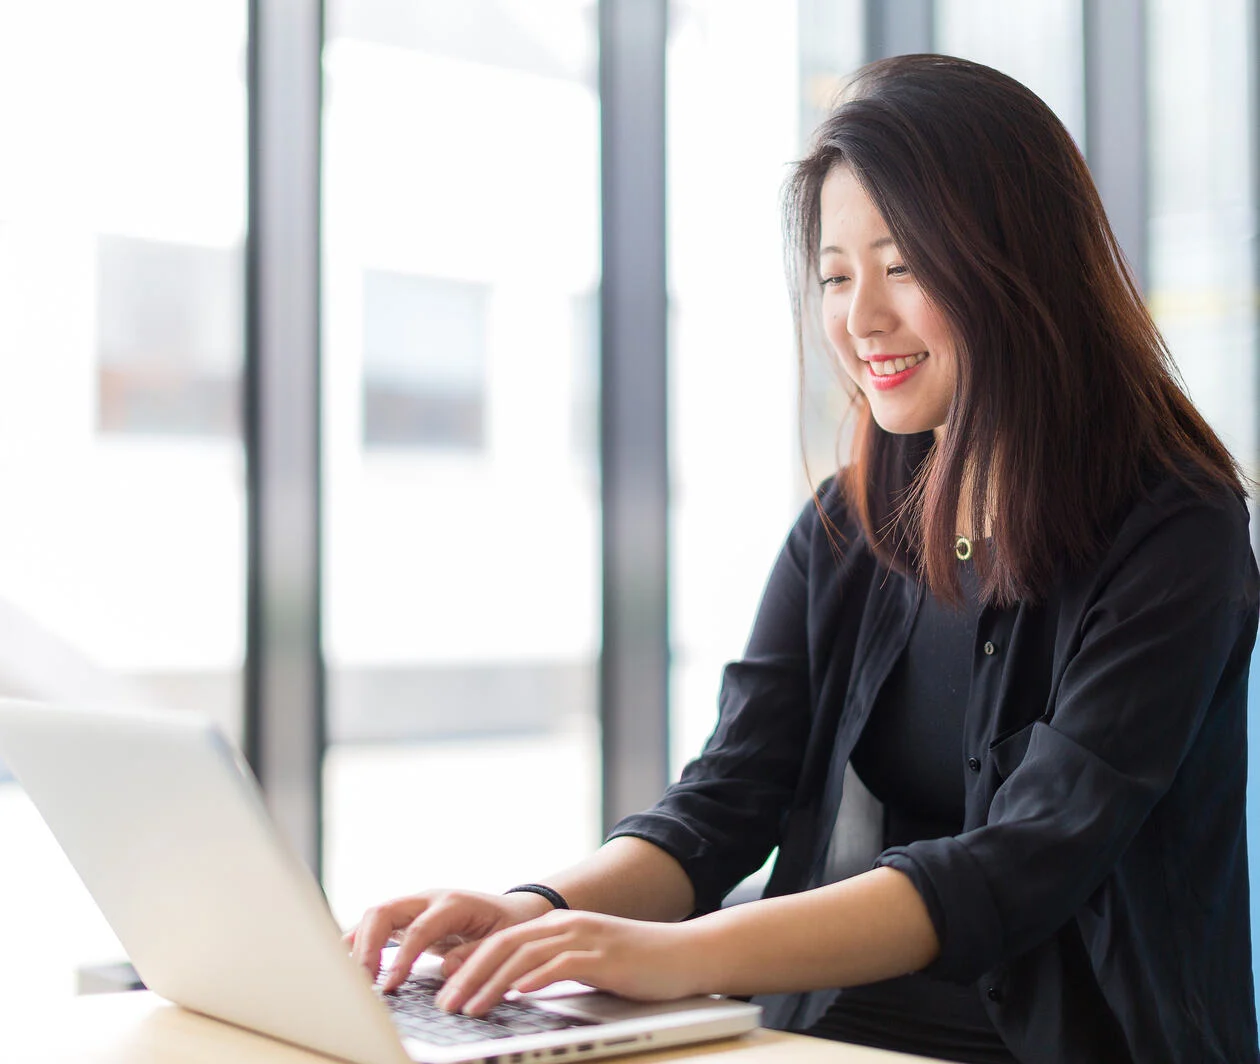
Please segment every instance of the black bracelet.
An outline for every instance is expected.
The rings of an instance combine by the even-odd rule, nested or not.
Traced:
[[[539,884],[530,883],[516,886],[508,890],[505,894],[520,892],[534,893],[541,896],[552,904],[553,908],[558,910],[562,909],[566,910],[570,908],[568,904],[561,894],[552,888]]]

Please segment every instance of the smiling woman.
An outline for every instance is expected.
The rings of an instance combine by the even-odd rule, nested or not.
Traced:
[[[853,456],[803,510],[772,572],[743,657],[724,671],[718,724],[703,751],[653,808],[623,820],[594,857],[503,897],[433,890],[373,907],[348,938],[358,959],[375,974],[386,941],[402,943],[386,986],[400,984],[421,950],[446,951],[445,1008],[481,1014],[510,989],[531,990],[568,977],[645,999],[708,992],[757,996],[769,1025],[961,1062],[1108,1064],[1184,1060],[1258,1064],[1245,860],[1246,690],[1260,596],[1240,478],[1232,458],[1177,385],[1166,349],[1132,283],[1085,164],[1063,126],[1034,94],[1001,73],[959,59],[924,54],[883,61],[861,70],[789,180],[785,207],[799,340],[818,321],[852,386],[857,419]],[[875,851],[854,869],[839,806],[856,779],[876,798]],[[779,848],[763,899],[723,910],[722,899]]]
[[[839,163],[826,177],[820,192],[820,226],[823,245],[819,258],[825,331],[844,369],[869,402],[872,416],[885,432],[900,434],[942,430],[956,389],[957,367],[949,324],[915,280],[887,230],[887,224],[850,168]]]
[[[886,352],[885,344],[948,348],[954,372],[944,373],[945,350],[935,352],[944,409],[926,425],[884,425],[898,406],[871,397],[869,371],[854,378],[861,392],[850,490],[878,550],[909,565],[917,555],[935,593],[959,594],[951,547],[960,524],[985,533],[993,548],[979,557],[984,594],[1006,604],[1044,594],[1054,578],[1057,558],[1084,565],[1099,552],[1147,463],[1195,467],[1210,478],[1235,479],[1236,463],[1176,383],[1170,356],[1137,290],[1081,154],[1066,129],[1038,97],[1006,75],[963,60],[934,56],[875,63],[856,77],[789,182],[787,219],[799,324],[819,314],[810,277],[824,280],[822,313],[828,338],[851,378],[855,357]],[[861,281],[880,265],[887,283],[852,296],[843,322],[826,271],[832,268],[837,227],[862,225],[872,244],[886,237],[892,243],[868,250],[867,271],[840,270]],[[913,432],[940,428],[932,463],[920,466]],[[880,312],[906,314],[899,327],[925,330],[916,340],[884,335],[891,320],[871,319]],[[879,291],[887,297],[865,307],[858,296]],[[894,279],[912,294],[894,298]],[[946,396],[945,377],[957,383]]]

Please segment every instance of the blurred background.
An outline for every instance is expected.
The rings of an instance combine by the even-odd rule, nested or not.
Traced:
[[[259,40],[276,0],[0,0],[0,572],[0,695],[152,705],[212,715],[248,751],[293,843],[321,877],[335,916],[346,924],[383,897],[443,883],[498,891],[574,861],[599,843],[603,828],[678,771],[712,729],[721,664],[740,653],[769,564],[812,485],[834,469],[845,393],[820,359],[808,364],[801,398],[782,268],[778,187],[845,75],[878,55],[933,50],[980,60],[1023,80],[1053,107],[1087,153],[1121,238],[1193,397],[1253,476],[1257,470],[1257,0],[673,0],[328,0],[296,5],[314,42]],[[16,783],[0,770],[0,1013],[35,997],[74,993],[82,966],[121,958],[121,948]],[[268,513],[308,500],[294,595],[282,601],[273,574],[290,541]],[[256,251],[277,218],[305,234],[305,273]],[[308,460],[270,468],[257,454],[291,427],[308,425]],[[270,153],[296,160],[297,191],[258,178]],[[267,679],[295,661],[312,682],[296,693]],[[288,155],[287,122],[307,130],[317,150]],[[285,86],[287,61],[314,71],[310,90]],[[296,640],[275,616],[298,612]],[[627,222],[612,207],[645,208]]]

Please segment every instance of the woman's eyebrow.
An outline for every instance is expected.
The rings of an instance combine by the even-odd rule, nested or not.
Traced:
[[[894,244],[893,237],[885,235],[868,244],[868,250],[879,250]],[[820,249],[820,255],[824,255],[829,253],[842,254],[846,254],[844,249],[835,245],[828,245]]]

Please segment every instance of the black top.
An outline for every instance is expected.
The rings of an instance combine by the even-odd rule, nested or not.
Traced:
[[[971,562],[958,563],[965,598],[961,607],[952,607],[925,593],[915,617],[908,642],[876,700],[871,715],[849,758],[862,783],[884,805],[884,846],[902,845],[915,841],[961,833],[965,817],[965,791],[964,724],[971,670],[971,651],[980,609],[975,568]]]
[[[1206,500],[1172,477],[1157,480],[1118,523],[1105,554],[1084,571],[1063,570],[1045,602],[981,610],[972,651],[964,749],[968,766],[963,832],[887,849],[877,861],[906,873],[924,898],[942,946],[930,974],[977,985],[996,1029],[1023,1064],[1105,1064],[1185,1061],[1260,1064],[1252,979],[1244,811],[1246,772],[1246,680],[1257,620],[1257,577],[1243,501],[1223,491]],[[818,497],[837,529],[829,535],[812,502],[805,507],[773,569],[744,657],[724,670],[718,725],[703,751],[652,810],[626,818],[613,831],[650,840],[679,860],[694,885],[699,910],[709,910],[779,847],[768,896],[819,886],[848,760],[878,694],[906,643],[922,592],[918,582],[879,563],[833,482]],[[761,997],[768,1026],[799,1029],[812,1023],[814,994]],[[1106,1013],[1082,985],[1100,990]]]
[[[971,669],[971,649],[980,607],[975,566],[968,562],[958,565],[965,601],[957,608],[924,594],[905,649],[877,698],[849,761],[863,784],[882,804],[884,847],[913,842],[962,832],[965,813],[963,747],[964,723]],[[840,991],[823,1016],[806,1031],[810,1035],[974,1064],[1015,1064],[984,1008],[977,987],[957,985],[921,972]]]

